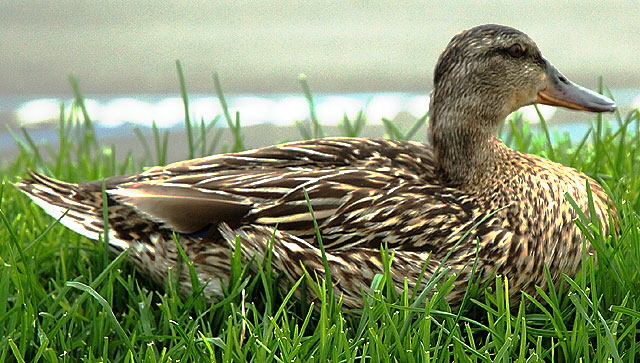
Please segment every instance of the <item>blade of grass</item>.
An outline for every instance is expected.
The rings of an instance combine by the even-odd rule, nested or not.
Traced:
[[[426,114],[415,120],[415,122],[414,122],[403,136],[403,140],[408,140],[412,139],[420,128],[426,124],[426,121],[428,117],[428,113],[426,113]]]
[[[195,157],[194,137],[190,118],[188,94],[186,88],[186,83],[182,66],[180,61],[176,59],[175,63],[179,79],[179,84],[180,88],[181,96],[183,103],[185,121],[185,128],[187,133],[188,149],[188,158],[191,159]]]
[[[222,108],[224,116],[228,126],[232,133],[234,140],[234,145],[231,152],[238,152],[244,150],[244,144],[242,136],[241,129],[239,113],[236,111],[236,119],[234,120],[231,115],[229,109],[221,84],[218,73],[214,71],[213,76],[214,85],[216,92],[218,98]]]
[[[312,125],[312,136],[314,139],[326,137],[324,131],[319,121],[316,113],[315,106],[309,83],[308,78],[305,74],[300,74],[298,78],[302,87],[303,91],[309,107],[310,116],[310,120]]]
[[[538,105],[534,104],[535,109],[542,128],[547,141],[547,145],[546,143],[549,159],[553,160],[557,160],[556,157],[554,148],[549,129],[546,120],[540,111]]]
[[[80,290],[94,298],[103,308],[107,314],[111,322],[114,329],[127,346],[130,352],[135,351],[130,339],[120,324],[111,307],[107,301],[95,290],[92,287],[77,281],[70,281],[66,283],[66,287],[67,286]]]

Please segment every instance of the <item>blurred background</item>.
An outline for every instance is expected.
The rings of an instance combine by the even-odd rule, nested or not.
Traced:
[[[45,131],[33,134],[44,142],[56,134],[46,131],[58,116],[60,103],[69,103],[72,93],[68,78],[71,73],[78,81],[93,118],[106,129],[135,124],[148,126],[154,120],[164,127],[177,127],[184,121],[175,61],[182,61],[195,119],[209,119],[219,112],[211,72],[218,72],[233,109],[240,110],[246,124],[285,124],[309,117],[297,75],[305,73],[316,96],[320,120],[330,124],[339,122],[344,113],[353,118],[358,109],[366,109],[370,125],[384,117],[395,118],[401,111],[416,116],[426,112],[434,65],[439,54],[453,36],[461,30],[483,23],[498,23],[513,26],[527,33],[535,40],[545,56],[570,79],[592,89],[598,89],[598,77],[602,76],[622,109],[640,105],[640,6],[634,1],[524,2],[409,1],[399,2],[371,1],[171,1],[60,1],[4,1],[0,3],[0,66],[0,160],[10,154],[16,143],[7,135],[7,127],[30,127]],[[561,121],[570,121],[576,116],[563,111],[549,114]],[[578,119],[590,119],[584,114],[578,114]]]

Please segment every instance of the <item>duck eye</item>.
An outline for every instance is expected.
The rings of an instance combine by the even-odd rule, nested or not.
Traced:
[[[524,53],[524,51],[523,47],[519,44],[516,43],[516,44],[511,45],[507,50],[510,56],[511,56],[515,58],[521,57]]]

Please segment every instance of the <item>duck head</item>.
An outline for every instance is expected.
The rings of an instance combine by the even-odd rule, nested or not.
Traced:
[[[579,86],[566,79],[553,65],[544,58],[534,41],[525,34],[513,28],[492,24],[478,26],[455,35],[439,58],[434,75],[434,88],[431,96],[430,113],[430,139],[436,153],[436,158],[446,170],[448,164],[461,170],[448,170],[452,179],[461,179],[462,175],[453,175],[487,162],[490,140],[495,138],[497,128],[507,115],[523,106],[538,103],[594,112],[615,111],[615,104],[610,99]]]

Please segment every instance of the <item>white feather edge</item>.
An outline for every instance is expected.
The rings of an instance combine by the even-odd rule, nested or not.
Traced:
[[[54,218],[60,221],[61,224],[75,232],[93,240],[98,240],[101,234],[90,230],[85,225],[85,223],[81,223],[80,220],[84,220],[87,224],[98,219],[84,214],[75,213],[73,210],[49,203],[44,199],[38,197],[37,194],[25,193],[40,207],[48,214]],[[128,243],[118,238],[118,237],[111,228],[109,231],[109,244],[122,250],[124,250],[132,246]],[[56,195],[50,188],[41,186],[40,185],[36,187],[41,193]],[[72,203],[76,202],[68,201]]]

